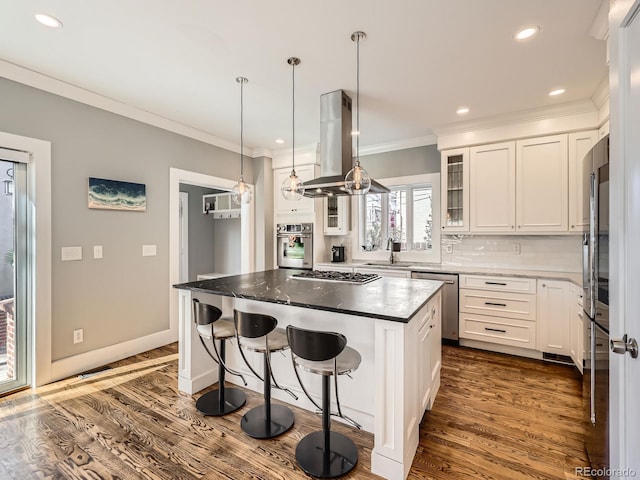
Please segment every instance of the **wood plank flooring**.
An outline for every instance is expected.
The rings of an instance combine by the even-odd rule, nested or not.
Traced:
[[[0,399],[0,479],[48,478],[53,479],[298,479],[307,478],[295,463],[294,453],[297,442],[306,434],[320,429],[320,417],[293,407],[297,422],[290,432],[271,440],[256,440],[244,435],[239,426],[240,417],[249,409],[263,402],[261,395],[247,390],[248,404],[237,412],[225,417],[202,417],[195,408],[195,397],[177,392],[177,343],[110,364],[110,369],[85,379],[75,377],[36,389],[27,390]],[[433,410],[423,418],[419,448],[409,479],[574,479],[574,467],[586,465],[580,428],[580,381],[577,374],[567,367],[463,348],[443,347],[442,386]],[[356,442],[360,455],[359,464],[346,478],[380,478],[370,473],[370,455],[374,437],[334,421],[331,428],[348,435]]]

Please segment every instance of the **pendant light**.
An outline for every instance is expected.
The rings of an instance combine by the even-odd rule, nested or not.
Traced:
[[[292,170],[290,176],[285,179],[281,188],[282,193],[285,199],[290,200],[299,200],[304,196],[305,187],[303,183],[296,174],[295,169],[295,66],[300,65],[300,59],[296,57],[290,57],[287,61],[292,67]]]
[[[354,133],[356,137],[356,159],[355,166],[345,175],[345,188],[349,194],[356,195],[363,195],[368,193],[371,185],[371,179],[367,171],[361,167],[359,157],[359,144],[360,132],[359,121],[360,101],[359,97],[360,83],[360,41],[366,39],[366,34],[361,31],[356,31],[351,36],[351,40],[356,43],[357,58],[356,107],[356,129]]]
[[[238,205],[251,203],[252,193],[249,185],[244,182],[243,175],[243,99],[243,87],[248,81],[248,79],[244,77],[237,77],[236,82],[240,84],[240,152],[241,168],[240,181],[232,188],[232,200]]]

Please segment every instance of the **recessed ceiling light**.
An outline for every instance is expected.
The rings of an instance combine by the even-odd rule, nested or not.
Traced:
[[[40,13],[35,14],[35,19],[41,24],[50,28],[60,28],[64,25],[59,19],[53,16],[46,14]]]
[[[556,96],[565,93],[565,89],[563,88],[558,88],[560,89],[556,89],[549,92],[549,96]]]
[[[459,107],[456,111],[457,114],[460,115],[466,115],[471,110],[467,107]]]
[[[280,144],[284,144],[285,142],[285,140],[281,138],[279,138],[275,140],[275,143]]]
[[[539,32],[540,28],[539,26],[530,26],[521,30],[514,35],[515,40],[525,40],[532,37],[533,36]]]

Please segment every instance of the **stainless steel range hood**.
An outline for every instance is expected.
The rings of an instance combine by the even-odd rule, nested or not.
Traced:
[[[305,197],[325,197],[335,195],[349,195],[345,188],[345,176],[353,166],[352,147],[352,100],[342,89],[321,95],[320,158],[321,176],[305,183]],[[390,190],[372,179],[369,193],[386,193]]]

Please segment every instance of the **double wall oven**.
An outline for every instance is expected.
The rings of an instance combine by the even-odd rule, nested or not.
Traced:
[[[277,224],[276,230],[277,264],[279,268],[313,269],[313,223],[302,223],[300,224]]]

